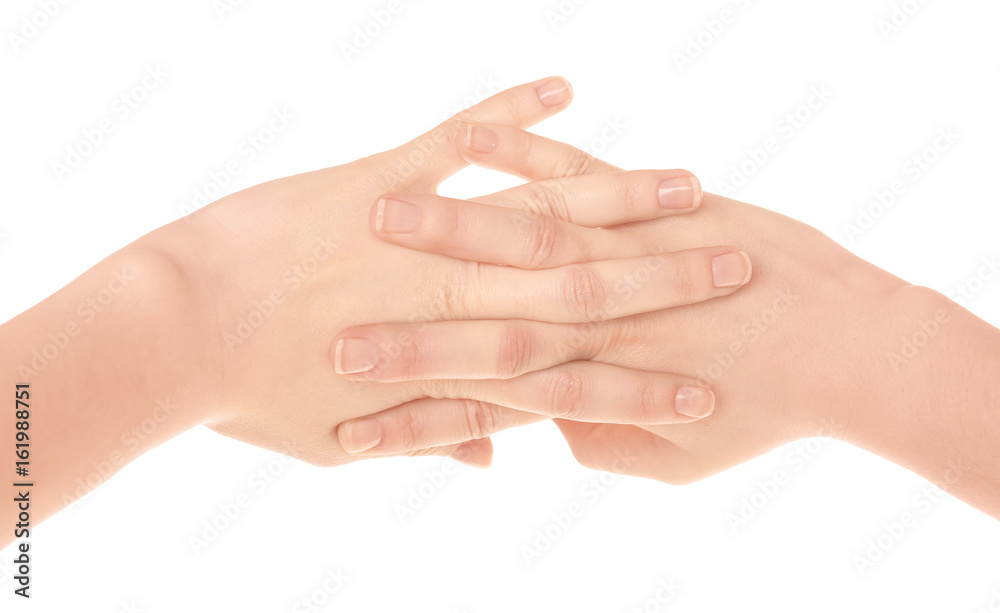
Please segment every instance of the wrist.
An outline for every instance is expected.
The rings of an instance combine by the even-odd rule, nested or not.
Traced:
[[[820,253],[819,258],[812,258],[809,286],[800,293],[811,294],[802,308],[807,309],[809,330],[804,337],[812,339],[817,356],[812,360],[801,359],[798,365],[810,380],[805,385],[808,395],[798,403],[805,409],[798,413],[802,418],[795,433],[797,437],[816,436],[852,440],[856,435],[854,430],[868,428],[866,417],[882,411],[896,392],[885,384],[894,371],[887,357],[889,349],[907,329],[900,315],[900,305],[908,303],[905,281],[857,257],[827,239],[812,241],[813,254]]]
[[[938,292],[922,287],[908,286],[897,291],[892,301],[890,331],[879,349],[883,365],[881,391],[867,404],[854,412],[847,440],[918,473],[939,487],[996,516],[1000,516],[1000,461],[995,454],[995,442],[1000,434],[1000,383],[995,375],[1000,369],[1000,332]]]
[[[165,402],[168,398],[179,410],[174,416],[178,424],[190,427],[205,422],[212,404],[207,399],[206,364],[202,357],[202,339],[189,288],[189,280],[173,259],[161,252],[134,243],[113,255],[92,270],[96,272],[102,266],[104,275],[130,275],[131,279],[127,292],[122,292],[94,332],[102,352],[115,357],[117,368],[123,379],[136,382],[131,391],[137,396]]]
[[[152,352],[144,356],[149,362],[148,370],[157,389],[179,399],[186,407],[187,419],[196,424],[208,423],[217,416],[223,403],[219,393],[224,355],[218,324],[222,316],[216,309],[214,295],[220,291],[219,274],[226,267],[217,260],[217,254],[205,246],[218,244],[218,235],[208,230],[209,215],[205,211],[193,220],[188,218],[166,225],[143,237],[117,254],[144,271],[145,288],[137,295],[143,300],[138,309],[142,322],[136,326],[141,332],[141,341],[135,349],[153,348]]]
[[[8,390],[16,383],[29,383],[32,402],[31,443],[40,452],[32,460],[32,478],[46,485],[38,494],[36,516],[40,521],[72,500],[79,498],[146,451],[199,423],[204,418],[183,385],[184,375],[174,321],[177,317],[173,298],[178,280],[168,261],[154,253],[128,247],[102,261],[55,294],[0,327],[5,354],[2,359]]]
[[[902,285],[880,300],[865,298],[858,300],[858,308],[865,308],[866,323],[854,341],[861,344],[850,361],[852,378],[844,384],[857,392],[848,396],[851,401],[841,403],[836,415],[843,426],[841,439],[869,450],[880,447],[878,441],[888,429],[898,433],[900,425],[896,421],[903,415],[912,411],[912,399],[922,395],[924,386],[929,383],[920,376],[928,370],[927,363],[932,353],[928,348],[930,341],[940,333],[942,323],[948,323],[952,314],[929,288],[911,285]]]

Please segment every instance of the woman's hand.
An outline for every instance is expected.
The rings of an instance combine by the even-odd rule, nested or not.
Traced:
[[[696,178],[684,171],[649,171],[567,179],[557,187],[580,217],[566,220],[422,194],[435,191],[438,182],[467,163],[462,154],[482,144],[469,119],[526,126],[565,107],[569,93],[560,79],[513,88],[403,147],[347,165],[270,182],[230,196],[143,239],[137,246],[163,254],[179,269],[185,291],[174,299],[187,325],[172,341],[192,349],[184,373],[185,402],[205,404],[203,423],[221,433],[321,465],[334,465],[359,458],[346,452],[363,446],[364,428],[335,430],[341,422],[422,397],[474,398],[463,383],[413,381],[414,375],[427,376],[420,360],[437,361],[442,355],[488,377],[546,368],[481,392],[481,399],[516,404],[534,419],[555,416],[630,423],[671,423],[699,418],[712,410],[712,393],[703,381],[666,372],[640,372],[606,364],[565,367],[566,355],[521,353],[532,338],[558,340],[537,322],[581,323],[681,305],[732,293],[749,277],[749,261],[733,247],[699,247],[667,254],[632,242],[630,234],[586,227],[663,217],[695,210],[702,199]],[[403,245],[419,245],[483,233],[503,239],[480,244],[452,242],[455,253],[521,267],[486,265],[389,245],[366,230],[368,226]],[[425,349],[420,322],[452,320],[437,330],[459,325],[457,320],[482,320],[460,326],[463,348],[434,347],[440,353],[414,355],[414,347]],[[558,186],[542,181],[483,198],[479,201],[528,208]],[[489,441],[471,441],[459,457],[472,463],[489,463]],[[563,409],[562,394],[577,387],[586,391],[586,401],[569,413]],[[616,282],[639,270],[645,283],[619,297]],[[463,440],[405,451],[450,454]],[[336,336],[340,329],[382,321],[401,323],[358,330],[364,333]],[[620,396],[634,398],[636,411],[621,410]],[[543,155],[527,161],[538,166],[552,161]],[[388,387],[371,379],[405,381]]]
[[[601,321],[585,327],[534,326],[519,353],[530,357],[526,370],[544,367],[561,346],[581,374],[597,362],[652,373],[681,373],[711,384],[716,396],[715,411],[706,419],[674,425],[594,423],[573,413],[588,402],[587,389],[578,389],[564,403],[569,415],[557,422],[577,458],[587,466],[681,483],[695,480],[741,462],[785,442],[814,434],[842,438],[878,452],[940,482],[951,464],[986,466],[996,487],[988,504],[996,511],[1000,487],[995,454],[954,432],[981,429],[997,433],[996,380],[980,374],[969,391],[953,389],[972,370],[981,373],[983,355],[1000,356],[996,331],[930,290],[915,287],[851,254],[817,230],[773,212],[706,193],[701,207],[692,214],[633,223],[609,230],[630,238],[631,248],[654,252],[689,249],[703,244],[739,244],[754,261],[754,282],[732,296],[684,307]],[[391,374],[444,378],[465,378],[468,397],[491,397],[493,404],[478,403],[478,418],[470,420],[451,403],[425,398],[361,420],[366,429],[383,433],[373,451],[386,453],[488,435],[517,422],[519,403],[504,402],[497,390],[517,382],[475,381],[488,372],[460,344],[475,322],[430,323],[414,334],[419,367],[399,363]],[[479,207],[468,211],[483,221],[470,221],[459,234],[422,241],[378,234],[385,241],[467,258],[523,265],[523,257],[497,257],[498,241],[482,225],[498,212]],[[512,127],[490,126],[497,144],[490,153],[469,158],[475,163],[540,179],[522,170],[530,152],[555,148],[556,144]],[[547,195],[545,210],[560,218],[601,225],[608,221],[573,199]],[[565,166],[606,173],[589,175],[592,184],[615,180],[620,171],[576,151]],[[637,412],[641,400],[625,394],[616,397],[621,414]],[[916,335],[935,349],[907,352],[905,342]],[[556,246],[575,242],[568,234],[552,234]],[[969,399],[977,406],[973,413],[954,409]],[[494,205],[518,208],[515,201],[493,200]],[[970,492],[972,478],[954,490]],[[950,380],[936,383],[940,372],[950,372]],[[394,326],[394,334],[412,332],[404,326]],[[449,346],[463,357],[451,360]],[[358,425],[349,421],[341,431]]]
[[[707,383],[690,376],[638,371],[607,364],[563,365],[572,355],[522,354],[537,338],[551,340],[588,322],[680,305],[733,293],[749,276],[749,261],[732,246],[700,246],[673,254],[632,243],[630,234],[586,227],[595,223],[615,224],[688,213],[698,208],[702,195],[696,179],[684,171],[647,171],[604,178],[570,177],[558,184],[532,183],[481,199],[514,210],[427,196],[479,151],[492,149],[475,122],[526,127],[567,107],[571,94],[568,83],[556,77],[504,91],[399,148],[345,165],[273,181],[232,195],[145,236],[99,263],[54,295],[0,327],[0,372],[10,373],[7,383],[31,384],[30,401],[44,408],[31,413],[31,443],[55,451],[32,463],[32,477],[47,485],[32,501],[36,522],[91,490],[142,453],[200,423],[235,438],[324,466],[354,461],[377,434],[359,424],[339,428],[343,422],[422,398],[452,399],[447,406],[474,421],[484,400],[516,405],[517,424],[559,415],[604,422],[651,424],[691,421],[712,412],[713,398]],[[465,382],[411,380],[444,354],[482,377],[546,368],[493,387],[470,391]],[[456,438],[445,428],[429,445],[390,453],[451,455],[469,464],[488,465],[493,451],[488,437]],[[455,253],[523,267],[483,264],[405,248],[373,237],[366,224],[385,237],[416,246],[487,231],[502,242],[451,243]],[[480,320],[461,328],[466,352],[425,353],[421,325],[439,321]],[[512,171],[549,174],[564,158],[558,149],[533,151]],[[540,204],[559,204],[545,196],[564,198],[581,216],[576,220],[520,212]],[[412,326],[413,337],[389,327],[370,328],[368,336],[337,336],[342,329],[385,321]],[[617,280],[631,270],[649,282],[619,295]],[[565,394],[581,392],[586,401],[567,407]],[[542,322],[565,322],[567,326],[541,328]]]

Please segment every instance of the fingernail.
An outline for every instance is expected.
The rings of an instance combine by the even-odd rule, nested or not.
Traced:
[[[558,105],[570,99],[572,95],[572,90],[570,84],[565,80],[561,78],[558,78],[548,81],[535,90],[543,106],[548,107]]]
[[[366,451],[376,446],[381,442],[383,435],[382,423],[376,419],[359,419],[345,424],[340,427],[344,430],[340,437],[341,444],[346,452],[354,454]]]
[[[701,197],[701,189],[699,181],[696,177],[690,175],[686,176],[676,177],[667,179],[661,182],[658,191],[659,202],[661,207],[669,209],[685,209],[697,206]]]
[[[689,386],[683,386],[678,389],[675,400],[675,409],[677,413],[691,417],[698,418],[702,418],[711,414],[714,408],[715,397],[712,391],[706,388]]]
[[[375,226],[375,231],[390,233],[413,233],[419,226],[422,219],[420,208],[408,202],[383,198],[379,200],[376,213]]]
[[[471,451],[467,445],[463,444],[463,445],[457,448],[451,455],[452,459],[460,462],[464,462],[471,457]]]
[[[379,351],[375,343],[365,339],[346,338],[338,340],[335,349],[335,357],[334,361],[335,371],[339,374],[352,374],[366,372],[372,369],[378,363]]]
[[[493,153],[497,148],[499,143],[497,134],[490,130],[470,123],[467,131],[465,143],[466,147],[474,152],[485,154]]]
[[[472,447],[468,444],[463,444],[451,454],[451,458],[466,465],[478,468],[488,468],[491,463],[488,458],[484,457],[481,453],[475,453]]]
[[[720,288],[745,285],[751,277],[751,263],[749,257],[742,250],[717,256],[712,259],[712,274],[715,287]]]

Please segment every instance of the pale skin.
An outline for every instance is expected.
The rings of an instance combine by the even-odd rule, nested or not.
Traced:
[[[13,396],[16,384],[30,383],[31,503],[31,527],[94,488],[142,453],[197,425],[319,465],[332,466],[360,459],[341,448],[336,432],[340,423],[429,395],[454,399],[454,405],[472,407],[464,381],[383,383],[352,380],[336,373],[352,355],[333,342],[340,329],[381,321],[414,322],[449,319],[502,320],[520,317],[577,325],[601,316],[574,301],[594,283],[605,284],[648,259],[647,250],[586,228],[536,217],[519,231],[507,231],[507,239],[533,240],[532,229],[543,224],[579,234],[589,247],[542,271],[494,266],[392,246],[366,232],[367,218],[394,227],[392,199],[434,193],[439,182],[465,166],[470,122],[494,122],[524,128],[564,109],[572,98],[569,84],[557,77],[517,87],[495,96],[402,147],[349,164],[274,181],[234,194],[143,237],[104,260],[55,294],[0,327],[2,382]],[[653,424],[688,422],[710,414],[714,401],[708,384],[690,375],[640,371],[595,362],[587,366],[588,414],[594,421]],[[750,275],[749,260],[736,246],[703,244],[696,249],[657,253],[656,281],[623,307],[623,315],[722,297],[739,290]],[[683,170],[629,172],[594,184],[590,177],[575,178],[565,186],[584,207],[612,206],[614,224],[691,213],[702,201],[697,179]],[[549,401],[552,386],[566,380],[564,360],[553,355],[545,372],[530,374],[484,392],[481,400],[502,401],[542,419],[562,414]],[[488,465],[493,451],[489,439],[479,438],[405,453],[449,455],[473,465]],[[530,201],[539,188],[531,184],[483,199],[493,202]],[[0,505],[0,524],[14,526],[19,511],[14,503]],[[17,421],[10,415],[1,422],[0,438],[13,444]],[[639,399],[655,394],[656,406],[630,402],[631,411],[616,406],[620,397]],[[490,350],[502,358],[507,350],[502,344]],[[8,502],[18,494],[7,482]],[[679,283],[677,271],[690,271]]]
[[[711,243],[740,245],[755,263],[752,282],[724,300],[600,321],[577,338],[561,324],[536,324],[524,339],[516,372],[496,364],[488,350],[503,337],[479,326],[484,322],[441,322],[415,329],[408,324],[382,324],[343,331],[342,338],[369,338],[377,343],[394,334],[413,333],[414,347],[385,367],[343,376],[393,381],[408,378],[465,379],[469,398],[491,396],[499,383],[483,377],[503,377],[547,366],[546,358],[557,352],[570,360],[596,361],[651,372],[684,372],[710,382],[716,397],[715,411],[706,419],[671,425],[594,423],[581,396],[563,402],[564,418],[555,420],[579,461],[588,467],[648,477],[671,483],[689,483],[744,461],[783,443],[811,435],[839,438],[892,460],[996,518],[1000,512],[1000,374],[1000,331],[936,292],[910,284],[854,256],[819,231],[773,212],[707,193],[700,208],[691,214],[614,227],[650,253]],[[538,419],[496,399],[490,403],[472,402],[476,416],[469,418],[470,407],[428,397],[338,427],[342,443],[359,455],[395,454],[418,448],[470,440]],[[567,146],[506,126],[481,126],[492,146],[467,154],[470,162],[538,181],[560,174],[553,169],[571,167],[595,177],[617,175],[621,170]],[[504,212],[469,206],[464,224],[445,233],[431,221],[406,234],[371,228],[383,240],[415,249],[531,268],[540,258],[501,244],[487,230]],[[596,212],[557,188],[540,200],[553,216],[587,226],[608,225]],[[574,232],[559,229],[545,239],[545,253],[574,253],[581,245]],[[431,211],[445,204],[432,196],[412,200]],[[516,208],[514,200],[494,204]],[[542,173],[535,162],[546,157]]]
[[[929,290],[914,287],[856,258],[811,228],[756,207],[702,193],[695,178],[682,171],[624,171],[521,130],[567,106],[570,92],[562,80],[542,80],[503,93],[399,149],[337,167],[267,183],[223,199],[122,249],[34,308],[0,327],[0,339],[9,350],[0,360],[7,390],[26,380],[32,384],[32,478],[39,483],[32,506],[33,523],[44,519],[142,453],[197,425],[319,465],[333,466],[365,457],[435,453],[486,466],[492,454],[488,435],[503,428],[555,417],[575,454],[585,465],[680,483],[706,476],[794,438],[818,434],[841,437],[941,482],[957,460],[962,473],[948,491],[1000,517],[1000,462],[996,457],[998,331]],[[532,180],[525,186],[466,203],[435,197],[437,183],[470,162]],[[949,315],[928,345],[900,366],[886,356],[943,308]],[[32,367],[33,355],[74,321],[80,328],[42,369]],[[114,296],[90,321],[81,320],[79,305],[104,295]],[[13,526],[17,509],[4,504],[0,520]],[[14,439],[13,420],[4,420],[0,437]],[[420,207],[419,224],[409,210],[398,201]],[[376,352],[351,341],[375,340]]]

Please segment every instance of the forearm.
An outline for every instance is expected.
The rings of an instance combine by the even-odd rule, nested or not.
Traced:
[[[853,410],[850,431],[851,441],[918,473],[942,489],[993,516],[1000,518],[1000,455],[997,450],[1000,439],[1000,331],[939,294],[922,288],[908,288],[901,292],[901,300],[908,304],[897,311],[901,320],[895,336],[885,348],[884,360],[888,368],[879,402]]]
[[[107,258],[55,294],[0,327],[2,393],[8,398],[0,425],[0,473],[5,497],[0,509],[1,547],[11,541],[18,511],[12,501],[17,495],[13,482],[31,482],[31,526],[84,495],[141,454],[199,422],[198,412],[179,394],[184,355],[177,350],[175,294],[183,291],[182,282],[165,258],[129,247]],[[30,384],[27,475],[15,475],[16,417],[15,385]]]

